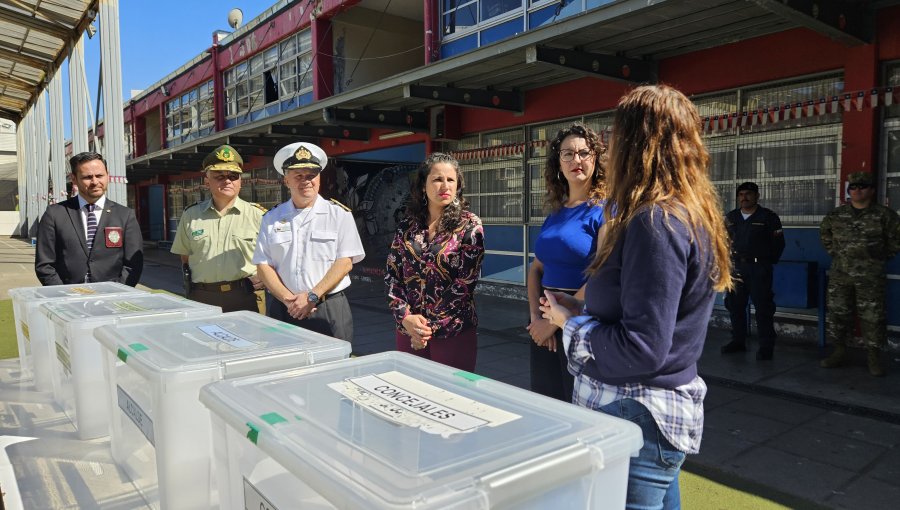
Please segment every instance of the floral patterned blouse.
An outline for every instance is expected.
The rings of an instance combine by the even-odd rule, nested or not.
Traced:
[[[428,321],[434,338],[452,337],[478,324],[474,300],[474,290],[479,276],[484,253],[483,227],[480,218],[468,211],[463,211],[461,224],[453,232],[440,232],[430,242],[427,237],[427,227],[408,217],[401,222],[393,240],[387,260],[385,282],[387,286],[389,305],[395,317],[398,332],[405,333],[401,320],[410,314],[422,314]]]

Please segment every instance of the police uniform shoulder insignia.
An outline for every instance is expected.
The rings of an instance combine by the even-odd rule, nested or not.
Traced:
[[[257,203],[250,202],[249,204],[254,207],[258,209],[264,214],[268,212],[268,209]]]
[[[338,206],[348,212],[352,212],[352,210],[348,207],[340,202],[332,198],[331,200],[330,198],[330,202]]]

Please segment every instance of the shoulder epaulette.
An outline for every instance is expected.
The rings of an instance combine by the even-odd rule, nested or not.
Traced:
[[[331,200],[330,198],[330,202],[342,208],[346,211],[348,212],[352,212],[352,210],[348,207],[340,202],[332,198]]]
[[[194,203],[186,207],[185,206],[185,211],[190,208],[195,206],[199,204],[204,201],[201,200],[201,201],[194,202]]]
[[[268,212],[268,209],[257,203],[249,202],[250,205],[260,210],[264,214]]]

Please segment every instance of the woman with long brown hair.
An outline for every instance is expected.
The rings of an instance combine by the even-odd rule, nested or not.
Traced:
[[[590,268],[583,304],[567,294],[545,292],[541,309],[545,317],[563,329],[570,370],[575,376],[574,403],[631,421],[642,427],[645,443],[638,456],[630,460],[627,508],[680,508],[678,476],[686,454],[698,452],[703,428],[703,401],[707,387],[697,372],[697,362],[701,354],[716,293],[732,286],[728,240],[717,194],[708,176],[709,156],[701,138],[700,119],[690,100],[677,90],[662,84],[635,88],[621,99],[616,110],[607,169],[608,200],[606,207],[607,226]]]
[[[562,331],[542,317],[539,308],[544,289],[574,294],[586,281],[585,270],[593,258],[599,230],[603,224],[603,205],[606,193],[604,168],[606,148],[597,133],[580,123],[574,123],[558,132],[555,138],[550,142],[544,174],[546,187],[545,210],[549,213],[542,226],[534,248],[535,256],[529,268],[527,282],[530,322],[526,328],[533,340],[530,345],[531,391],[568,402],[572,401],[573,376],[567,371],[567,358],[562,346]]]
[[[481,220],[468,209],[468,203],[464,197],[464,177],[455,158],[443,153],[433,153],[420,166],[412,183],[405,218],[399,225],[388,254],[385,276],[389,305],[395,317],[397,327],[396,340],[397,349],[470,372],[475,370],[477,351],[477,318],[474,295],[484,253],[484,236]]]

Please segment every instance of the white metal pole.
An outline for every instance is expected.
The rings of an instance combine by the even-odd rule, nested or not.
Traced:
[[[49,148],[47,96],[48,94],[45,89],[37,99],[35,109],[35,141],[36,177],[37,209],[36,213],[39,220],[46,210],[48,204],[49,194]]]
[[[58,69],[50,83],[50,166],[53,192],[49,203],[57,203],[66,200],[66,183],[65,178],[66,172],[63,104],[62,81],[62,74]]]
[[[101,63],[104,121],[104,148],[110,176],[108,196],[113,200],[121,204],[128,204],[125,186],[125,143],[122,91],[120,43],[118,10],[118,0],[100,0],[100,23]]]
[[[87,93],[85,86],[86,82],[84,62],[83,37],[79,37],[78,41],[73,45],[68,64],[69,68],[68,76],[69,80],[70,110],[72,154],[77,154],[88,150],[88,118],[86,113]]]
[[[16,233],[27,236],[27,227],[28,223],[27,218],[27,170],[26,155],[27,155],[25,117],[23,117],[16,127],[18,180],[17,182],[18,188],[17,203],[19,214],[19,224],[16,230]]]

